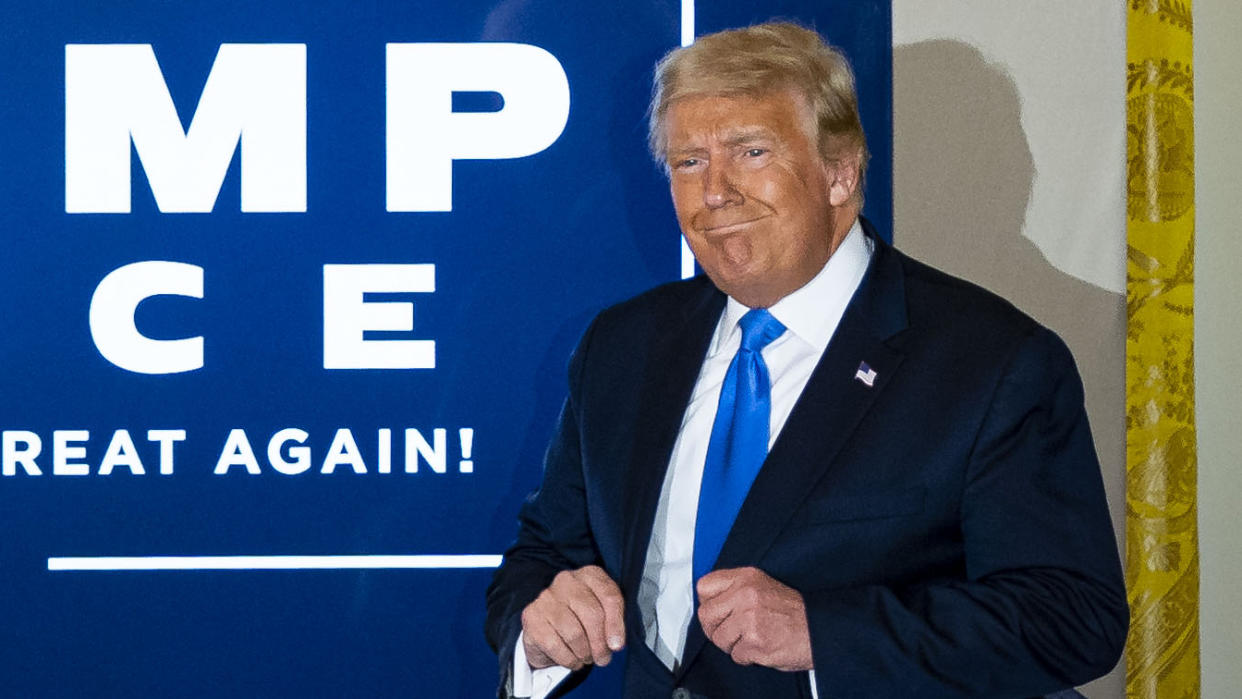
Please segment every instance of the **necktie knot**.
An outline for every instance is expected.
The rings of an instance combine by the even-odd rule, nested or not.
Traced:
[[[745,351],[758,352],[784,333],[786,329],[767,309],[751,309],[739,321],[742,332],[740,349]]]

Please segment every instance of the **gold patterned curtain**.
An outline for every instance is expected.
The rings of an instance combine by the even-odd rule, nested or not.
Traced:
[[[1128,180],[1127,480],[1126,573],[1132,619],[1126,653],[1128,697],[1184,699],[1199,696],[1198,558],[1196,488],[1197,477],[1193,364],[1194,174],[1192,37],[1191,0],[1128,0],[1127,132]]]

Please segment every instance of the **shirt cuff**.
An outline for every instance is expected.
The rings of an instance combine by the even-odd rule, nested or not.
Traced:
[[[808,672],[812,699],[818,699],[818,694],[816,686],[815,672],[813,669]]]
[[[571,673],[571,669],[561,666],[551,666],[546,668],[534,669],[529,665],[524,648],[524,632],[520,632],[515,645],[512,677],[513,681],[512,692],[514,697],[536,699],[543,699],[565,679]]]

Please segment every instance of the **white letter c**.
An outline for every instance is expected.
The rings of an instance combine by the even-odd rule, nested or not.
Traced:
[[[204,361],[202,336],[172,340],[157,340],[142,335],[136,327],[134,316],[137,307],[144,299],[158,295],[176,295],[203,299],[203,269],[196,265],[165,261],[144,261],[125,265],[109,273],[98,285],[92,297],[89,312],[89,325],[93,341],[103,357],[118,367],[135,373],[162,374],[186,372],[202,368]]]

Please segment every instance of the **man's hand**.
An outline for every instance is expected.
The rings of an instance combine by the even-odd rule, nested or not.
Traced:
[[[707,638],[740,665],[756,664],[786,671],[812,670],[813,662],[805,605],[800,593],[776,580],[757,568],[748,567],[714,571],[700,578],[696,587],[700,601],[698,617]]]
[[[577,670],[587,664],[607,665],[613,652],[624,647],[623,597],[617,585],[602,568],[594,565],[560,572],[543,592],[523,610],[521,617],[524,647],[528,663],[535,669],[557,665]]]

